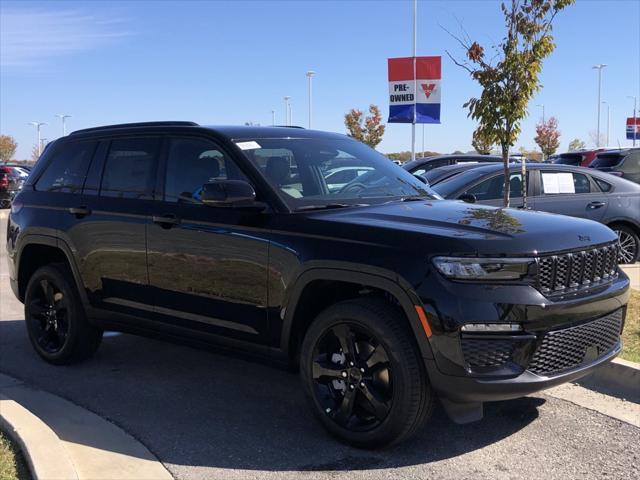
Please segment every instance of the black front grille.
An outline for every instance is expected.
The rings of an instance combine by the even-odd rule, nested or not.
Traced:
[[[542,257],[538,258],[538,285],[542,293],[552,295],[585,288],[613,280],[617,275],[618,244],[615,243],[598,248]]]
[[[546,333],[531,360],[528,370],[536,374],[546,376],[564,371],[594,360],[612,351],[618,344],[623,321],[623,311],[620,309],[606,316],[590,322],[576,326]]]
[[[515,345],[513,341],[507,340],[495,340],[473,339],[463,338],[461,342],[463,354],[466,362],[470,367],[498,367],[504,365],[510,358],[513,352]]]

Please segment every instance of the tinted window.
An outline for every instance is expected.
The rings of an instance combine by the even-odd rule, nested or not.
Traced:
[[[229,179],[248,180],[235,164],[218,145],[211,141],[203,139],[185,138],[171,140],[167,162],[165,181],[165,201],[187,203],[200,203],[200,196],[203,185],[211,181]]]
[[[36,190],[43,191],[53,191],[73,193],[80,193],[82,189],[94,150],[97,142],[76,142],[65,145],[56,153],[35,185]]]
[[[123,198],[152,198],[159,146],[159,140],[155,138],[133,138],[127,139],[113,140],[105,164],[101,186],[100,195]]]
[[[616,153],[617,154],[601,154],[597,156],[594,160],[589,166],[593,168],[612,167],[616,166],[624,159],[624,155]]]
[[[570,172],[550,172],[546,171],[541,173],[542,181],[542,194],[575,194],[590,193],[591,187],[589,179],[586,175]]]
[[[561,154],[558,158],[553,161],[553,163],[558,164],[563,164],[567,165],[580,166],[583,159],[582,154]]]
[[[464,193],[474,195],[478,201],[502,199],[504,194],[504,175],[502,174],[490,178],[476,185]],[[521,173],[512,173],[510,176],[510,198],[517,198],[522,196],[522,177]]]
[[[625,157],[622,170],[629,173],[636,172],[640,171],[640,152],[631,153]]]

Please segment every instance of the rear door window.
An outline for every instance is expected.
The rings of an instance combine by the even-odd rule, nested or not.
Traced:
[[[573,172],[559,172],[545,171],[541,173],[542,189],[542,193],[546,195],[565,194],[582,194],[591,192],[591,183],[586,175]]]
[[[112,141],[106,160],[101,183],[100,196],[123,198],[152,199],[156,176],[160,139],[151,137],[140,138],[117,139]]]
[[[86,176],[97,142],[95,141],[86,141],[84,142],[75,142],[65,145],[56,153],[35,185],[35,190],[40,191],[75,193],[81,193]]]

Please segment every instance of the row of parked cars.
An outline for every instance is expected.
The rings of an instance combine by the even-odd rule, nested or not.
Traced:
[[[18,164],[7,163],[0,165],[0,208],[7,208],[9,207],[14,196],[19,192],[30,172],[30,167],[25,166]]]
[[[527,195],[526,208],[594,220],[607,225],[618,234],[620,245],[620,262],[625,263],[635,263],[640,257],[640,149],[621,149],[617,150],[584,150],[562,154],[552,159],[552,163],[526,163],[526,178],[523,178],[521,162],[513,161],[510,166],[510,207],[525,208],[523,193]],[[486,155],[445,155],[418,159],[402,165],[406,170],[423,178],[438,194],[447,199],[460,199],[467,202],[498,206],[503,205],[504,173],[501,157]]]

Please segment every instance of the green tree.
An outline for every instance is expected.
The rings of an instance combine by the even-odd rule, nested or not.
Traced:
[[[558,127],[557,119],[554,117],[550,117],[547,121],[542,121],[536,125],[536,136],[534,139],[535,143],[539,146],[543,154],[543,160],[556,152],[560,143],[560,134]]]
[[[509,207],[509,179],[508,168],[509,150],[516,142],[521,130],[521,121],[527,114],[528,103],[541,86],[539,78],[542,68],[543,60],[551,54],[555,47],[551,33],[553,21],[558,12],[571,4],[575,0],[513,0],[500,4],[506,25],[506,35],[498,45],[493,45],[491,56],[487,58],[484,47],[467,36],[462,39],[455,37],[465,50],[467,59],[460,62],[447,53],[457,65],[467,70],[472,78],[483,88],[479,98],[472,98],[463,105],[469,110],[469,116],[480,123],[480,128],[496,141],[500,145],[503,159],[505,176],[503,206]]]
[[[486,134],[480,127],[474,131],[471,144],[478,154],[487,155],[491,153],[492,147],[495,142],[489,137]]]
[[[350,110],[345,116],[345,125],[348,131],[348,136],[352,137],[374,148],[381,142],[386,127],[382,123],[382,117],[379,109],[375,104],[370,104],[369,109],[370,116],[363,119],[363,111],[356,109]]]
[[[12,159],[16,151],[17,147],[17,143],[14,138],[8,135],[0,135],[0,162],[5,163]]]
[[[574,138],[569,144],[568,148],[570,151],[577,150],[585,149],[587,147],[586,146],[585,142],[577,138]]]

